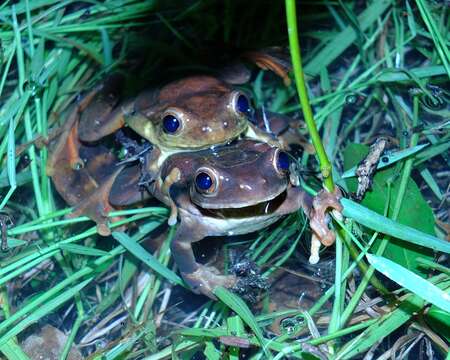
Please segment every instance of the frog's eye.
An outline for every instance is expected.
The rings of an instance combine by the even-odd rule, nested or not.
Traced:
[[[250,104],[250,101],[246,95],[240,92],[236,92],[234,98],[234,102],[233,106],[235,111],[239,114],[242,114],[249,117],[252,115],[253,110]]]
[[[289,156],[286,152],[282,151],[277,151],[274,158],[275,162],[275,167],[278,172],[283,175],[284,175],[289,171],[290,165],[290,160]]]
[[[195,184],[196,188],[200,193],[207,194],[211,194],[215,192],[216,188],[216,178],[212,173],[212,172],[207,169],[200,169],[197,173],[195,177]]]
[[[181,125],[181,124],[180,120],[175,116],[170,114],[163,117],[163,130],[168,134],[175,134],[179,129]]]

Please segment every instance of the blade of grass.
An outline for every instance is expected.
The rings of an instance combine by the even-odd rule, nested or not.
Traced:
[[[441,251],[446,253],[450,253],[450,243],[444,241],[436,237],[424,233],[408,226],[401,224],[383,216],[357,203],[347,199],[342,199],[341,202],[344,208],[343,213],[345,217],[353,218],[357,222],[373,230],[392,236],[396,238],[422,246],[430,248],[437,251]]]
[[[123,246],[132,254],[148,266],[157,273],[173,283],[177,285],[186,286],[180,277],[166,267],[161,264],[154,256],[147,252],[144,248],[131,238],[123,232],[113,232],[112,236]]]
[[[272,359],[272,356],[267,347],[266,341],[260,328],[254,316],[248,307],[242,299],[228,290],[222,287],[218,287],[213,291],[215,296],[231,309],[238,314],[241,319],[252,329],[255,335],[260,343],[263,350],[268,359]]]
[[[428,281],[405,268],[388,259],[368,253],[366,256],[371,265],[376,268],[376,270],[380,272],[403,287],[404,287],[423,299],[435,305],[448,312],[450,312],[450,295],[446,293]]]
[[[328,190],[333,193],[334,187],[332,176],[331,165],[329,161],[315,123],[310,103],[309,102],[302,65],[297,27],[296,4],[294,0],[286,0],[285,4],[286,10],[288,30],[289,41],[291,57],[298,94],[300,100],[301,106],[306,124],[319,161],[321,173],[324,179],[324,184]]]

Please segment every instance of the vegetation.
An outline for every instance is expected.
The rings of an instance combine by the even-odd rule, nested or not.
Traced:
[[[181,0],[175,1],[139,0],[109,0],[103,1],[9,0],[0,5],[0,173],[2,222],[8,225],[7,213],[14,223],[7,229],[8,250],[2,254],[0,272],[0,350],[7,359],[29,359],[23,348],[23,340],[49,324],[68,334],[60,358],[65,360],[74,344],[90,359],[202,359],[262,359],[307,358],[353,359],[372,355],[378,358],[411,354],[413,358],[445,358],[449,347],[450,297],[448,188],[450,95],[449,14],[447,2],[430,0],[322,1],[306,2]],[[290,299],[276,305],[274,292],[269,292],[258,306],[249,304],[225,289],[217,289],[218,302],[206,301],[186,290],[170,259],[171,230],[157,251],[150,252],[146,236],[167,221],[168,210],[153,206],[122,210],[109,215],[122,219],[112,223],[113,237],[101,238],[87,217],[65,218],[71,211],[56,194],[46,173],[48,149],[40,142],[65,121],[68,107],[85,91],[114,71],[127,73],[127,93],[131,96],[146,87],[154,87],[190,73],[208,72],[231,61],[241,50],[290,45],[296,79],[288,86],[267,71],[260,71],[248,86],[256,105],[300,119],[303,109],[310,129],[314,122],[322,139],[314,137],[321,166],[306,150],[297,157],[305,188],[312,193],[320,188],[320,171],[329,189],[337,184],[350,193],[357,190],[353,167],[366,155],[368,146],[379,136],[389,137],[393,149],[382,157],[383,167],[374,178],[372,188],[360,203],[343,199],[345,222],[335,218],[334,226],[338,235],[335,247],[324,252],[318,270],[325,271],[332,256],[333,278],[322,277],[317,287],[324,290],[305,308],[300,296],[304,282],[302,272],[309,234],[301,213],[291,215],[269,230],[227,243],[223,252],[245,248],[270,280],[287,271],[297,276]],[[297,43],[301,43],[302,72]],[[277,331],[272,326],[283,318]]]

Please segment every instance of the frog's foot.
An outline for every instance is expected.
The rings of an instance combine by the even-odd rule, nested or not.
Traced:
[[[339,201],[342,196],[340,191],[337,187],[334,192],[331,193],[325,190],[320,191],[313,199],[312,207],[309,213],[310,222],[310,226],[313,232],[312,245],[312,252],[316,251],[319,242],[325,246],[329,246],[333,244],[335,240],[335,233],[329,229],[330,218],[327,213],[328,209],[332,209],[337,216],[341,218],[342,206]]]
[[[257,301],[258,297],[262,290],[268,290],[269,285],[266,279],[262,277],[259,267],[252,261],[248,257],[244,257],[234,264],[230,271],[236,274],[238,280],[234,286],[233,285],[232,291],[239,295],[245,300],[251,303],[255,303]]]
[[[227,288],[231,288],[235,285],[237,280],[234,275],[220,275],[220,272],[216,268],[203,265],[199,265],[196,271],[189,273],[181,273],[182,276],[186,283],[191,287],[192,291],[198,294],[202,294],[214,300],[218,300],[213,293],[214,289],[219,286]]]
[[[242,57],[254,63],[262,69],[269,70],[273,72],[277,75],[282,78],[286,86],[290,85],[291,81],[287,73],[291,70],[292,66],[290,62],[290,57],[288,53],[285,49],[278,47],[271,47],[263,49],[256,51],[250,51],[243,54]]]

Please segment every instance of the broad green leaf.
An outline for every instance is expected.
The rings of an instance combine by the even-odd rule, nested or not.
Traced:
[[[393,164],[398,161],[403,159],[418,152],[429,144],[422,144],[414,147],[383,155],[381,161],[378,163],[377,168],[378,170],[386,167]],[[352,177],[357,175],[355,173],[357,166],[353,166],[352,168],[344,172],[341,177],[346,178]]]
[[[352,218],[363,225],[375,231],[386,234],[404,241],[441,252],[450,253],[450,243],[417,230],[415,228],[404,225],[383,216],[357,203],[347,199],[342,199],[341,202],[344,208],[343,213],[346,217]]]
[[[396,222],[382,219],[365,214],[357,215],[364,220],[363,224],[378,222],[380,226],[368,226],[378,231],[393,235],[390,227],[394,224],[394,236],[415,243],[433,247],[433,245],[425,244],[428,237],[434,238],[433,244],[447,248],[439,240],[430,235],[434,235],[434,217],[432,211],[414,181],[410,179],[407,186],[401,209]],[[400,178],[395,172],[395,168],[388,168],[377,172],[373,179],[372,189],[366,193],[360,204],[382,215],[389,201],[389,214],[392,214],[400,183]],[[424,274],[423,269],[419,268],[416,258],[420,256],[430,258],[433,253],[425,247],[403,242],[398,239],[390,238],[388,246],[383,256],[394,261],[412,271]],[[360,161],[368,152],[368,147],[360,144],[349,144],[344,151],[344,168],[350,168]],[[357,185],[356,179],[350,177],[346,182],[350,191],[356,191]],[[391,198],[388,200],[388,182],[392,182],[391,187]],[[416,230],[395,226],[396,223],[406,225]],[[429,235],[422,237],[416,231]],[[417,234],[419,238],[412,239]],[[403,231],[402,236],[397,236]],[[375,248],[379,245],[377,241]]]

